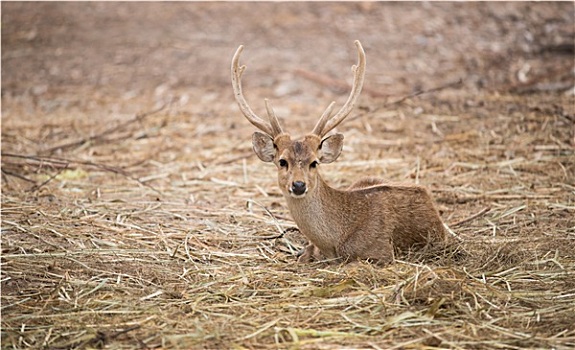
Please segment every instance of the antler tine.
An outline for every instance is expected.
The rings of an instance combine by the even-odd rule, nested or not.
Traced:
[[[265,99],[264,102],[265,102],[265,106],[267,111],[270,122],[271,127],[273,134],[271,135],[276,136],[280,134],[284,132],[283,131],[279,123],[279,121],[275,114],[275,113],[268,99]]]
[[[325,127],[331,116],[332,111],[335,105],[335,101],[332,101],[323,113],[317,123],[312,132],[313,134],[321,136],[325,135],[325,133],[322,134],[322,131]]]
[[[328,107],[314,128],[313,133],[321,137],[325,136],[330,131],[340,124],[352,111],[360,95],[363,85],[366,68],[366,57],[362,46],[359,40],[354,41],[358,51],[358,65],[353,65],[352,70],[354,73],[354,79],[351,92],[347,100],[344,105],[337,114],[330,118],[329,115],[333,106],[333,102]]]
[[[277,136],[277,129],[274,124],[279,125],[275,116],[270,115],[270,120],[275,119],[275,122],[269,123],[257,116],[249,106],[244,96],[243,95],[241,83],[241,77],[247,66],[239,66],[239,60],[241,53],[243,50],[243,45],[240,45],[237,50],[232,59],[231,71],[232,87],[233,85],[234,96],[238,104],[241,111],[248,120],[251,123],[259,129],[273,137]]]

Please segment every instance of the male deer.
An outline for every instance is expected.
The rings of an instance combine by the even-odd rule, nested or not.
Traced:
[[[334,162],[340,154],[343,144],[343,135],[338,133],[325,136],[348,116],[356,104],[362,88],[366,66],[365,53],[359,41],[354,41],[358,51],[358,66],[353,65],[354,79],[350,95],[341,110],[332,117],[332,112],[335,102],[331,103],[322,115],[311,133],[298,140],[292,140],[289,134],[284,132],[269,102],[264,100],[269,119],[269,123],[257,116],[249,106],[242,92],[241,77],[246,67],[238,65],[243,46],[239,46],[232,60],[231,72],[234,95],[242,113],[255,126],[263,132],[255,132],[252,138],[253,148],[258,157],[265,162],[272,162],[278,167],[278,181],[292,216],[300,230],[310,242],[298,259],[299,262],[307,262],[321,257],[346,260],[365,259],[386,263],[393,261],[395,251],[403,251],[443,241],[445,237],[445,229],[431,198],[425,188],[413,185],[394,185],[375,178],[365,178],[354,183],[346,190],[335,189],[326,184],[319,172],[320,165]]]

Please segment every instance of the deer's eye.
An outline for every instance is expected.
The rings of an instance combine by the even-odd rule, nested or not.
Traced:
[[[313,161],[310,165],[310,168],[316,168],[318,164],[318,163],[317,161]]]
[[[287,168],[288,164],[288,162],[284,159],[280,159],[279,162],[279,166],[283,168]]]

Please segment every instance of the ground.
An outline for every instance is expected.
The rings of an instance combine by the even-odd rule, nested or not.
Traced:
[[[213,3],[2,2],[2,324],[1,342],[4,349],[152,349],[237,349],[548,348],[575,348],[575,151],[574,10],[571,2],[453,3]],[[340,106],[346,99],[356,57],[353,41],[361,40],[367,55],[367,77],[358,108],[338,129],[346,139],[341,159],[319,169],[333,187],[345,187],[364,175],[423,185],[430,189],[445,222],[451,229],[450,242],[441,250],[401,256],[392,264],[383,267],[365,262],[295,264],[296,253],[306,243],[294,224],[276,183],[275,167],[259,161],[250,148],[253,126],[241,115],[233,99],[229,67],[234,50],[243,43],[244,87],[246,96],[256,113],[264,114],[263,98],[269,98],[286,129],[297,135],[307,133],[332,99]]]

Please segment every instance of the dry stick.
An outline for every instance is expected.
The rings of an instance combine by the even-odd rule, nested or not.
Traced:
[[[143,326],[139,325],[134,325],[134,326],[126,328],[126,329],[119,331],[117,331],[113,333],[106,336],[106,338],[111,339],[117,338],[119,336],[126,333],[130,332],[134,330],[140,329]]]
[[[66,166],[62,168],[55,174],[51,176],[46,180],[40,184],[38,185],[36,184],[26,191],[28,192],[32,192],[40,190],[42,187],[46,185],[59,175],[65,170],[68,169],[68,164],[66,164]]]
[[[350,85],[342,80],[336,79],[314,72],[302,69],[296,69],[295,74],[307,79],[328,87],[331,90],[338,93],[342,93],[350,89]],[[363,89],[364,92],[373,97],[389,97],[391,94],[384,93],[364,86]]]
[[[386,106],[394,104],[398,104],[410,98],[416,97],[421,95],[438,91],[448,88],[457,86],[462,84],[464,79],[460,78],[457,81],[451,82],[440,86],[425,90],[420,90],[410,94],[403,97],[398,100],[388,103],[383,104],[380,108],[386,107]]]
[[[276,227],[280,233],[279,235],[270,236],[261,238],[264,240],[269,240],[282,238],[286,232],[286,231],[282,229],[280,224],[279,223],[279,222],[272,212],[265,206],[255,201],[251,200],[247,201],[254,204],[255,204],[259,206],[264,209],[267,214],[272,218],[276,226]]]
[[[44,163],[45,162],[58,164],[62,166],[63,164],[63,169],[46,181],[40,185],[36,185],[31,188],[30,191],[36,190],[45,185],[50,181],[57,176],[71,164],[79,164],[98,168],[103,170],[121,175],[129,179],[137,182],[141,185],[149,188],[159,194],[161,194],[161,192],[150,185],[132,176],[127,172],[119,168],[89,161],[74,160],[63,158],[52,157],[30,156],[21,155],[9,153],[1,153],[2,157],[10,157],[31,160]]]
[[[161,195],[161,192],[152,186],[131,175],[127,172],[119,168],[110,166],[104,164],[96,163],[88,161],[71,161],[78,164],[96,167],[97,168],[103,169],[103,170],[121,175],[131,180],[135,181],[141,185],[147,187],[157,193]]]
[[[6,175],[15,177],[24,181],[34,184],[31,188],[26,191],[35,191],[39,189],[55,178],[57,176],[64,170],[68,168],[69,163],[65,162],[67,163],[62,163],[61,170],[59,170],[57,174],[51,177],[43,183],[39,185],[35,181],[24,176],[13,172],[7,171],[3,168],[1,169],[3,178],[8,182]],[[1,153],[2,158],[7,157],[19,158],[26,159],[30,159],[29,157],[7,153]],[[41,163],[44,161],[39,160],[35,160]],[[17,165],[19,163],[12,163]],[[3,166],[5,163],[3,160]]]
[[[394,101],[390,102],[386,102],[377,106],[373,109],[356,115],[347,119],[348,122],[352,120],[358,119],[363,117],[366,115],[374,113],[379,110],[392,105],[399,104],[409,99],[425,94],[439,91],[448,88],[457,86],[462,84],[463,80],[462,77],[456,81],[452,82],[439,86],[425,90],[420,90],[404,96]]]
[[[46,158],[38,156],[26,156],[7,153],[2,153],[2,156],[12,157],[33,160],[40,162],[63,163],[65,169],[72,163],[92,166],[111,172],[116,173],[135,181],[142,185],[151,189],[157,193],[161,193],[157,189],[128,174],[128,173],[118,168],[92,162],[71,160],[60,158]],[[61,150],[76,147],[91,141],[97,140],[107,135],[117,131],[135,122],[141,121],[149,116],[153,115],[163,110],[169,103],[165,103],[157,109],[137,115],[133,118],[119,125],[107,129],[96,135],[62,145],[53,147],[43,151],[42,153],[52,153],[56,150],[60,149]],[[62,170],[60,172],[43,183],[39,185],[35,185],[28,191],[35,191],[45,185],[58,175]],[[2,170],[2,173],[8,175],[13,175]],[[20,176],[15,176],[20,178]]]
[[[24,181],[29,182],[34,184],[37,183],[33,180],[27,178],[19,174],[14,173],[6,170],[3,168],[1,169],[2,175],[6,182],[8,182],[8,177],[7,179],[6,175],[15,177]]]
[[[479,212],[472,215],[457,222],[450,225],[451,227],[455,227],[463,224],[473,220],[485,214],[491,210],[491,208],[489,207],[485,207]]]
[[[98,134],[88,137],[83,138],[79,140],[61,145],[52,147],[40,153],[47,153],[51,154],[57,150],[62,150],[77,147],[82,145],[88,142],[100,139],[107,135],[117,131],[135,122],[139,122],[140,121],[163,110],[169,103],[165,103],[160,107],[154,110],[137,115],[133,118],[125,122],[113,127],[109,128]]]
[[[36,161],[40,163],[47,162],[51,163],[51,166],[60,168],[69,166],[69,162],[65,160],[62,160],[56,157],[50,157],[30,156],[22,155],[4,152],[1,153],[1,154],[3,158],[6,157],[16,158]],[[18,163],[13,163],[16,164]]]
[[[347,118],[347,121],[358,119],[370,113],[373,113],[388,106],[401,103],[408,99],[416,97],[425,94],[439,91],[448,88],[457,86],[462,84],[463,80],[464,79],[460,78],[456,81],[452,82],[440,86],[425,90],[419,90],[404,96],[397,100],[390,102],[383,103],[372,110],[362,113],[350,118]],[[297,69],[294,73],[307,79],[328,87],[329,88],[338,92],[342,92],[349,89],[349,84],[341,80],[335,79],[314,72],[306,71],[308,70]],[[377,90],[368,88],[364,86],[363,91],[372,96],[373,97],[389,97],[389,94],[383,93]]]

